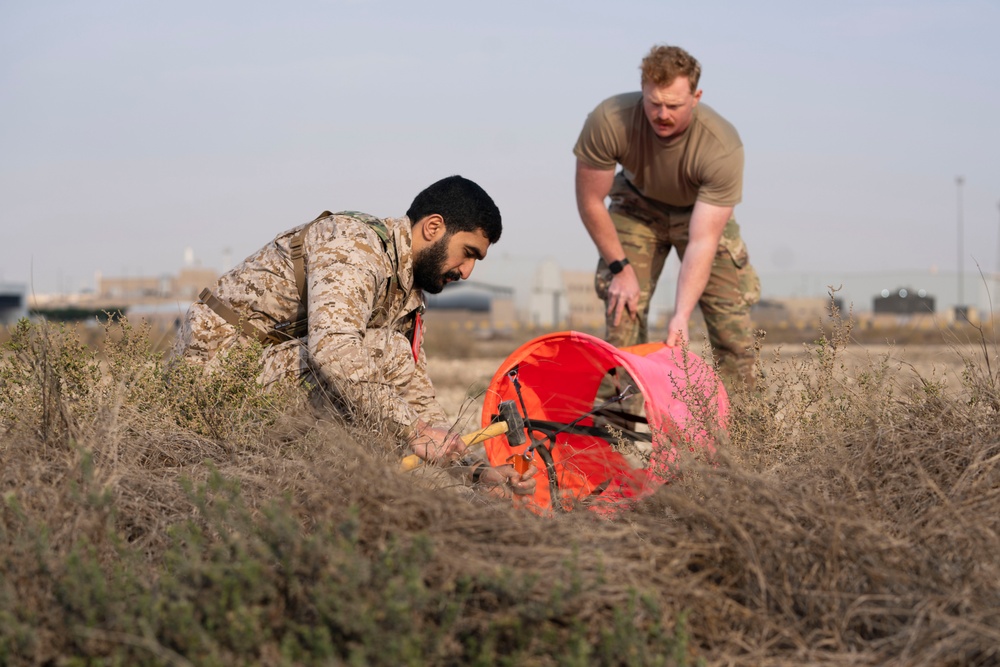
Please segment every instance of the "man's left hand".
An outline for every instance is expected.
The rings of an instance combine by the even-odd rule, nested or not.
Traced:
[[[688,318],[684,317],[679,317],[675,315],[670,321],[668,325],[668,336],[664,343],[668,346],[683,346],[689,343]]]

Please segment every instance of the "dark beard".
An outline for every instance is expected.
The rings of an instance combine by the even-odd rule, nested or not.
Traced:
[[[420,252],[414,258],[413,270],[415,287],[431,294],[436,294],[442,291],[446,283],[446,279],[458,280],[462,276],[456,271],[444,272],[443,268],[447,259],[449,235],[446,236]]]

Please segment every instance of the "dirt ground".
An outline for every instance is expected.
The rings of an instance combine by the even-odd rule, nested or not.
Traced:
[[[982,348],[976,346],[926,345],[893,346],[885,345],[850,345],[838,355],[844,372],[849,376],[873,363],[887,360],[890,371],[895,374],[899,384],[905,386],[920,382],[919,378],[944,380],[947,386],[958,386],[966,358],[982,365],[984,357]],[[454,359],[436,355],[429,357],[429,371],[440,401],[451,419],[463,432],[478,427],[481,416],[483,392],[488,386],[493,375],[508,355],[518,347],[512,342],[507,351],[501,343],[495,342],[481,346],[481,354],[472,354],[470,358]],[[767,373],[780,373],[785,364],[801,359],[809,353],[805,345],[799,344],[765,345],[761,353],[762,365]],[[991,361],[996,369],[996,350],[990,348]]]

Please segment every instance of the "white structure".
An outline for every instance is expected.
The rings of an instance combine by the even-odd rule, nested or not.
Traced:
[[[549,259],[540,263],[537,268],[534,285],[532,289],[529,301],[529,324],[539,327],[552,328],[561,327],[568,317],[569,304],[560,266],[555,260]]]

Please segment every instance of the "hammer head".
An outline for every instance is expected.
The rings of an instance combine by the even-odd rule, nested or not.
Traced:
[[[498,411],[498,421],[505,422],[508,426],[506,436],[510,447],[517,447],[523,445],[527,442],[524,419],[520,413],[514,400],[507,400],[499,402]]]

